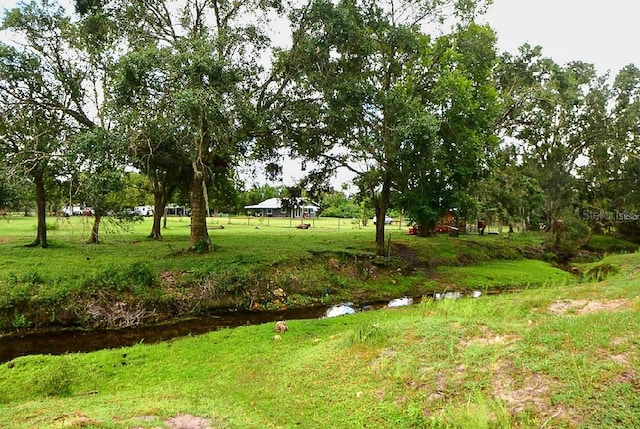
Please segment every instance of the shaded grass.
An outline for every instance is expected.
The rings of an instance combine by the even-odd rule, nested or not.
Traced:
[[[586,250],[592,251],[604,254],[607,253],[632,253],[638,250],[638,245],[622,238],[611,235],[592,235],[588,243],[584,246]]]

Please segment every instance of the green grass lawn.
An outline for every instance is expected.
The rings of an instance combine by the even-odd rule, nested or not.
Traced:
[[[543,261],[535,260],[499,260],[490,262],[485,262],[470,266],[440,266],[437,271],[453,288],[476,289],[481,291],[486,290],[493,291],[498,290],[518,290],[549,285],[568,285],[576,282],[576,277],[570,273],[556,268]]]
[[[103,320],[114,302],[125,302],[130,308],[149,308],[161,319],[196,314],[215,307],[274,308],[281,306],[345,301],[367,302],[407,295],[415,296],[451,290],[492,290],[532,288],[573,282],[579,278],[545,262],[522,258],[544,256],[541,232],[483,236],[469,235],[424,238],[406,235],[406,226],[395,224],[386,228],[390,260],[380,260],[374,257],[374,225],[360,226],[349,219],[323,218],[305,220],[313,226],[307,230],[295,228],[299,221],[279,218],[221,217],[208,219],[213,249],[205,254],[189,253],[189,218],[169,217],[163,240],[150,240],[151,218],[123,227],[104,221],[99,245],[85,244],[91,229],[92,217],[48,218],[50,249],[24,247],[35,237],[36,218],[12,215],[0,220],[0,332],[59,324],[108,327],[123,326],[119,320]],[[609,249],[629,244],[609,237],[594,241],[594,246]],[[274,290],[283,290],[287,298],[275,298]]]
[[[276,336],[273,324],[236,328],[159,344],[62,356],[32,356],[18,358],[0,366],[0,428],[146,428],[167,427],[170,418],[184,414],[208,420],[212,428],[513,428],[634,427],[640,419],[640,343],[636,334],[640,329],[640,301],[638,294],[640,254],[629,254],[607,258],[602,263],[617,263],[621,270],[601,282],[564,285],[560,282],[518,293],[460,300],[426,301],[417,306],[368,312],[332,319],[286,321],[290,330]],[[514,270],[530,271],[541,268],[524,260],[509,266]],[[498,263],[490,271],[501,271]]]

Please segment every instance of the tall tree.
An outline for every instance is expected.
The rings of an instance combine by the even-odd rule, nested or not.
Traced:
[[[100,244],[100,228],[103,218],[111,212],[122,210],[122,202],[113,198],[113,194],[123,188],[125,175],[126,147],[117,134],[98,127],[75,135],[66,154],[69,159],[70,171],[69,177],[77,178],[78,191],[75,196],[92,209],[94,218],[88,244]]]
[[[466,218],[474,216],[473,188],[477,186],[481,173],[488,168],[488,158],[496,148],[498,140],[494,134],[495,120],[498,113],[497,92],[493,84],[492,73],[496,62],[495,36],[491,28],[472,24],[459,27],[453,34],[439,38],[427,52],[422,63],[429,72],[415,73],[420,79],[415,86],[420,98],[421,110],[430,114],[408,124],[406,128],[405,147],[402,163],[404,180],[401,198],[409,215],[418,223],[420,235],[431,235],[437,221],[452,210]]]
[[[216,174],[231,172],[237,157],[244,155],[258,128],[256,103],[261,91],[262,68],[258,60],[269,43],[262,25],[268,10],[278,9],[278,3],[259,0],[241,3],[218,0],[209,1],[189,0],[178,8],[164,1],[139,0],[134,2],[114,2],[112,7],[120,11],[126,19],[123,23],[130,42],[130,52],[120,66],[119,84],[119,100],[128,108],[135,106],[161,112],[162,120],[147,122],[136,131],[143,135],[150,136],[148,125],[166,120],[172,127],[171,137],[178,145],[178,157],[185,153],[189,168],[189,190],[191,209],[191,249],[207,250],[211,245],[206,224],[208,208],[208,188]]]
[[[0,150],[11,167],[9,171],[29,177],[34,186],[38,220],[37,235],[31,246],[48,247],[46,224],[46,181],[57,173],[51,160],[62,155],[65,139],[73,128],[72,123],[85,121],[85,117],[74,110],[81,98],[78,94],[79,77],[66,54],[70,24],[62,9],[52,5],[32,2],[6,12],[1,26],[5,31],[18,33],[24,42],[19,45],[0,43],[0,98],[2,105],[2,121],[0,125],[1,146]]]
[[[561,212],[577,203],[577,173],[579,160],[588,154],[588,149],[607,139],[606,112],[605,80],[596,74],[593,65],[575,62],[562,66],[543,56],[539,47],[533,48],[525,44],[516,57],[505,53],[498,71],[497,77],[506,105],[502,130],[503,134],[512,139],[519,148],[522,160],[545,193],[544,210],[548,226],[556,232],[556,245],[560,239]]]
[[[4,17],[3,28],[16,34],[16,39],[21,41],[16,47],[3,45],[0,50],[4,59],[3,63],[5,75],[0,77],[0,92],[12,98],[23,109],[59,119],[67,128],[67,134],[58,138],[68,140],[72,134],[80,132],[105,132],[109,127],[109,120],[106,116],[105,105],[109,92],[106,87],[108,70],[112,61],[111,57],[117,50],[111,50],[113,40],[92,38],[92,32],[86,33],[87,27],[85,22],[72,19],[64,8],[54,1],[30,1],[8,11]],[[19,56],[29,63],[10,62]],[[99,219],[95,219],[94,231],[99,227]],[[79,176],[95,179],[95,175],[85,175]],[[93,154],[85,153],[86,159]]]
[[[611,86],[602,90],[597,104],[598,110],[593,116],[601,118],[602,123],[601,127],[606,130],[601,139],[587,147],[588,162],[580,166],[579,172],[583,182],[582,188],[585,205],[585,218],[589,220],[596,229],[604,226],[618,224],[618,231],[623,231],[636,236],[640,235],[640,222],[634,222],[624,218],[624,213],[636,212],[640,209],[638,196],[635,191],[640,180],[638,173],[638,166],[640,158],[640,70],[634,65],[628,65],[618,72]],[[615,212],[623,214],[622,223],[616,219]]]
[[[477,202],[478,218],[487,221],[494,217],[503,222],[508,223],[509,232],[514,232],[514,223],[522,223],[528,229],[534,228],[538,230],[538,224],[543,218],[542,208],[544,199],[544,193],[538,183],[526,169],[526,167],[518,163],[518,158],[514,148],[505,148],[490,160],[489,168],[483,177],[479,180],[472,193]]]
[[[162,62],[167,60],[162,56],[168,52],[154,49],[140,50],[127,53],[120,60],[115,70],[112,82],[113,92],[113,115],[122,133],[128,136],[130,157],[133,165],[149,178],[154,199],[154,211],[152,228],[149,238],[161,239],[161,220],[170,195],[177,187],[182,187],[190,181],[191,167],[189,152],[181,140],[182,131],[179,124],[174,117],[174,108],[169,97],[162,92],[169,89],[165,73],[149,73],[156,67],[161,67]]]
[[[431,142],[436,130],[434,112],[429,111],[420,86],[429,76],[433,63],[441,60],[424,54],[430,49],[431,39],[423,33],[421,26],[452,16],[467,22],[484,6],[484,2],[430,1],[338,1],[316,0],[292,13],[294,28],[292,49],[282,54],[276,67],[285,82],[293,68],[297,77],[284,89],[288,102],[282,109],[285,134],[294,144],[294,152],[304,158],[317,160],[323,169],[333,170],[341,165],[356,174],[356,182],[371,198],[377,219],[384,219],[392,193],[402,175],[401,159],[410,148],[406,143],[411,127]],[[378,255],[386,255],[384,222],[376,222],[376,251]]]
[[[47,210],[47,197],[46,184],[54,179],[55,172],[55,158],[60,156],[64,145],[64,133],[65,125],[59,113],[31,107],[23,108],[14,99],[7,100],[3,104],[5,109],[0,115],[0,154],[4,159],[7,177],[14,177],[24,176],[33,184],[37,217],[36,239],[28,246],[47,248],[49,244],[47,238],[46,216]]]

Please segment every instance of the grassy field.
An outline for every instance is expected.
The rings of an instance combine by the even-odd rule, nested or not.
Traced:
[[[331,319],[287,321],[289,331],[276,335],[272,324],[229,329],[171,342],[84,354],[21,357],[0,366],[0,428],[139,428],[178,427],[180,421],[213,428],[567,428],[633,428],[640,420],[640,345],[639,254],[610,256],[595,264],[579,266],[584,273],[597,266],[615,265],[619,269],[603,281],[568,284],[557,282],[516,293],[470,299],[426,301],[417,306],[374,311]],[[503,267],[513,272],[541,269],[525,260]],[[463,278],[470,275],[463,270],[455,273]]]
[[[201,314],[213,308],[230,307],[264,309],[337,302],[348,300],[362,303],[408,295],[417,296],[450,290],[492,290],[517,289],[575,282],[577,277],[543,261],[521,261],[527,266],[515,276],[512,264],[526,256],[543,257],[542,236],[538,233],[491,236],[464,235],[456,238],[444,235],[428,239],[407,235],[405,225],[388,225],[389,258],[375,258],[374,225],[360,226],[350,220],[326,218],[308,220],[313,226],[307,230],[295,228],[298,220],[267,218],[210,218],[213,249],[203,255],[185,251],[189,244],[189,218],[169,218],[163,241],[146,239],[152,220],[147,218],[124,229],[108,223],[103,224],[101,245],[85,245],[91,226],[91,217],[49,218],[50,249],[25,248],[35,235],[35,218],[10,216],[0,220],[0,334],[52,326],[73,326],[114,328]]]

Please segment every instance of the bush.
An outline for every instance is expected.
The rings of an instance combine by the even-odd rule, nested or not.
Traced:
[[[554,233],[547,238],[546,242],[548,248],[553,248],[556,253],[560,255],[573,255],[589,241],[591,236],[591,230],[589,226],[573,212],[566,211],[561,214],[560,219],[555,227]]]

